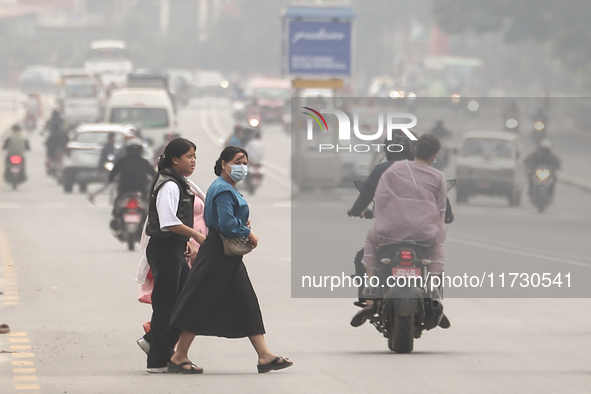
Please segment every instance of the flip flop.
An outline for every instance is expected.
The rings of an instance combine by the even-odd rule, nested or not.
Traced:
[[[199,369],[195,368],[198,367],[190,361],[188,361],[177,365],[171,362],[168,362],[167,367],[167,372],[170,373],[193,374],[201,374],[203,373],[203,369]],[[182,368],[187,365],[191,366],[191,368],[189,369]]]
[[[260,365],[262,364],[257,365],[258,373],[264,373],[276,370],[280,370],[286,368],[287,368],[293,365],[293,362],[289,361],[287,361],[284,357],[278,356],[271,362],[272,363]],[[278,362],[282,360],[283,362],[281,363]]]
[[[5,334],[10,332],[10,329],[8,325],[6,324],[0,324],[0,334]]]

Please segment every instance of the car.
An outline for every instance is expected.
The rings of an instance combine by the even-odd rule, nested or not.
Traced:
[[[283,116],[286,111],[290,111],[290,101],[292,93],[292,86],[289,80],[266,78],[255,78],[249,84],[246,93],[250,97],[251,105],[259,109],[263,122],[281,122]]]
[[[503,196],[507,198],[510,206],[519,206],[521,194],[524,186],[525,172],[522,159],[522,152],[518,136],[514,133],[502,131],[479,131],[466,133],[463,137],[458,157],[456,161],[456,198],[458,204],[466,204],[470,196],[481,195]]]
[[[101,81],[98,77],[83,73],[81,74],[71,74],[63,75],[58,95],[58,107],[65,123],[72,125],[99,121],[103,115],[106,93]]]
[[[151,88],[126,88],[124,89],[117,89],[112,92],[107,104],[105,112],[104,122],[120,124],[134,124],[140,127],[142,135],[149,141],[151,145],[159,146],[164,140],[165,134],[176,131],[177,122],[173,104],[168,93],[165,89]]]
[[[30,66],[25,69],[18,79],[19,85],[22,91],[26,93],[55,93],[60,79],[60,73],[57,68],[50,66]]]
[[[106,182],[108,178],[108,171],[99,171],[98,166],[102,149],[107,142],[109,133],[114,132],[116,136],[115,143],[116,148],[123,146],[127,134],[129,133],[127,125],[107,124],[83,124],[76,128],[72,137],[67,145],[66,154],[64,157],[62,177],[61,181],[65,192],[68,193],[72,192],[74,184],[78,184],[80,192],[85,192],[89,183],[93,183]]]

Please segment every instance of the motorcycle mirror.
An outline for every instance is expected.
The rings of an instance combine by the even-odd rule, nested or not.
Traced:
[[[355,181],[354,182],[355,186],[359,192],[360,191],[361,191],[365,182],[364,181],[357,180]]]
[[[450,179],[446,181],[446,185],[447,191],[448,191],[455,187],[456,185],[456,179]]]

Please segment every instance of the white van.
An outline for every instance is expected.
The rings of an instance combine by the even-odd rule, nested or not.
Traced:
[[[103,108],[106,95],[100,79],[86,74],[71,74],[67,75],[63,75],[58,95],[58,107],[65,122],[70,124],[87,123],[95,122],[102,118],[103,114]]]
[[[176,129],[177,122],[171,100],[166,90],[162,89],[140,88],[115,89],[111,94],[105,110],[105,121],[109,123],[126,124],[133,124],[138,125],[141,129],[142,136],[148,139],[152,145],[154,144],[158,145],[163,142],[165,134]]]

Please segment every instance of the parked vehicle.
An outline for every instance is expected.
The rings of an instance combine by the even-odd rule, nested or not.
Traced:
[[[462,204],[467,203],[470,196],[481,195],[506,196],[511,206],[519,206],[525,177],[519,140],[517,134],[510,132],[494,131],[492,132],[469,132],[463,137],[462,146],[456,164],[457,191],[456,195],[457,203]]]
[[[122,146],[127,132],[127,128],[121,125],[109,124],[85,124],[76,128],[72,139],[68,142],[66,154],[63,160],[63,169],[61,177],[63,188],[66,193],[72,192],[74,184],[78,184],[80,192],[86,192],[88,183],[95,183],[106,182],[108,178],[108,171],[98,168],[101,152],[103,147],[107,142],[109,133],[113,131],[116,135],[115,140],[115,146],[118,147]]]

